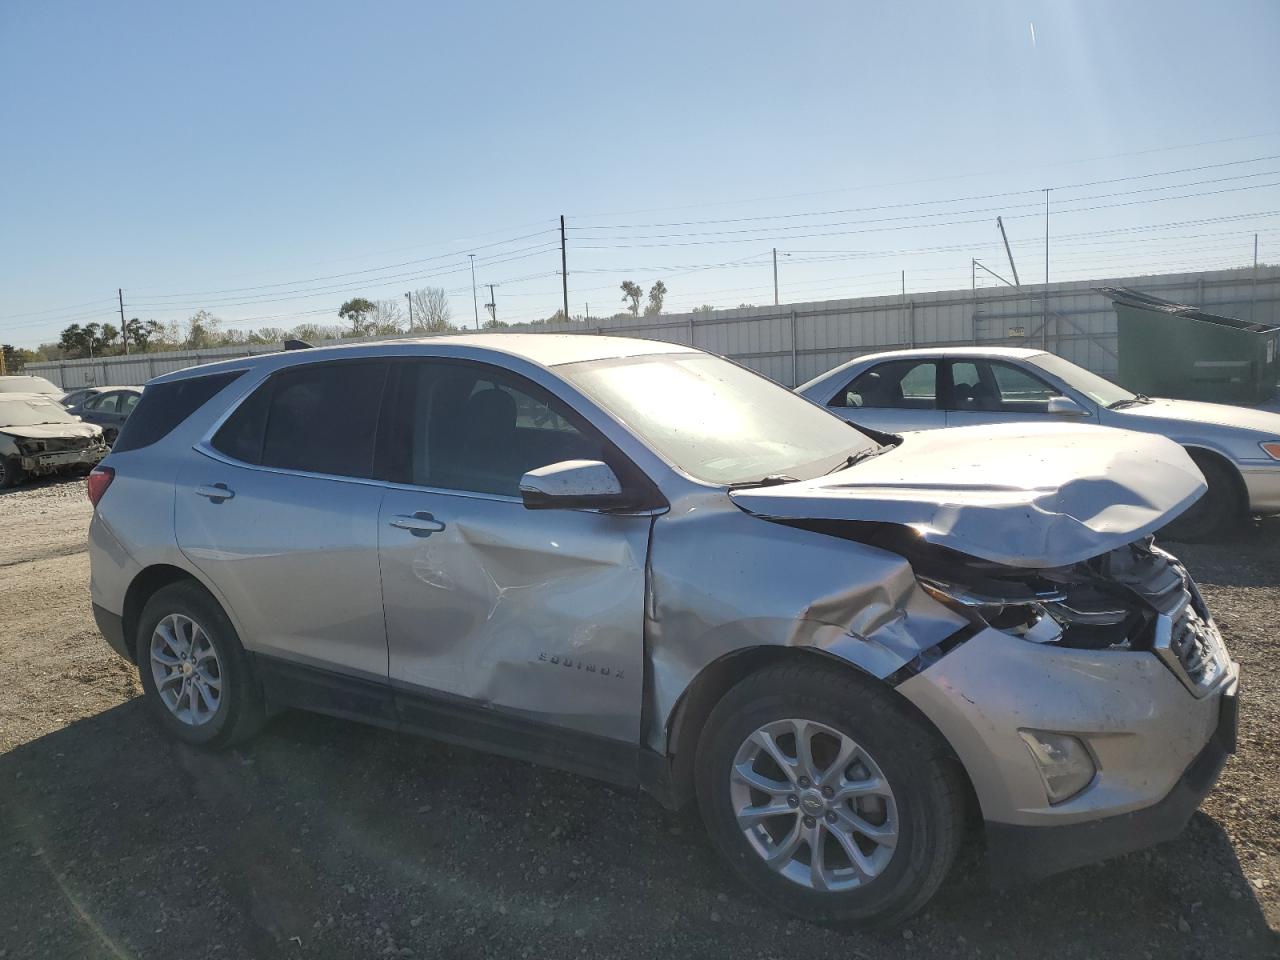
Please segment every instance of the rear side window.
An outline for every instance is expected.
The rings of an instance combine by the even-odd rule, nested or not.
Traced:
[[[242,375],[242,370],[190,378],[146,387],[135,409],[121,428],[113,448],[114,453],[142,448],[155,443],[167,435],[221,390]]]
[[[284,469],[343,476],[371,477],[376,429],[387,365],[381,361],[327,362],[285,370],[271,377],[241,404],[213,438],[213,446],[224,454],[247,463]]]
[[[933,360],[923,361],[901,360],[881,364],[859,375],[847,387],[831,401],[830,406],[932,410],[936,408],[937,365]]]

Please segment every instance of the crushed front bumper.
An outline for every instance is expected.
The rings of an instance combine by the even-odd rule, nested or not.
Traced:
[[[1177,837],[1215,783],[1229,755],[1235,751],[1238,719],[1237,681],[1220,695],[1218,724],[1211,738],[1163,799],[1149,807],[1119,815],[1057,826],[1030,826],[991,822],[985,824],[988,867],[992,881],[1001,886],[1037,880],[1066,870],[1131,852]]]
[[[103,443],[74,450],[20,456],[20,463],[24,471],[38,475],[52,472],[61,468],[80,466],[92,467],[105,458],[109,450]]]

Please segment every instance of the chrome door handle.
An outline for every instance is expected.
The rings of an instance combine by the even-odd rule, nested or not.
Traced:
[[[220,502],[233,498],[235,494],[223,483],[215,483],[215,484],[199,486],[195,488],[194,493],[215,502]]]
[[[411,515],[396,515],[389,522],[390,526],[407,530],[418,536],[427,536],[435,532],[442,532],[446,526],[443,522],[437,520],[429,513],[421,511]]]

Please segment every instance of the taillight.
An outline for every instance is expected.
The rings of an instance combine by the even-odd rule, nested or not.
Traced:
[[[92,505],[96,507],[115,477],[115,469],[107,466],[97,466],[92,470],[87,479],[87,493]]]

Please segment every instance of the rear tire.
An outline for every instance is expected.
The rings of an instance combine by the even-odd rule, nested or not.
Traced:
[[[763,669],[734,686],[714,708],[698,745],[696,783],[699,806],[714,845],[736,873],[772,905],[809,921],[878,927],[901,922],[922,908],[942,884],[960,845],[963,822],[963,785],[953,759],[938,735],[889,689],[856,673],[815,664],[796,664]],[[760,742],[771,743],[792,766],[784,767],[772,749],[759,749]],[[822,850],[815,868],[814,846]]]
[[[1228,466],[1212,455],[1189,451],[1191,457],[1206,479],[1208,488],[1204,495],[1182,515],[1161,530],[1161,538],[1190,542],[1196,542],[1219,539],[1232,533],[1243,519],[1244,507],[1239,491],[1236,477]]]
[[[183,581],[160,588],[146,603],[139,619],[134,648],[147,704],[152,717],[171,735],[188,744],[216,749],[244,741],[258,732],[266,719],[261,688],[232,624],[221,607],[203,587],[194,581]]]

